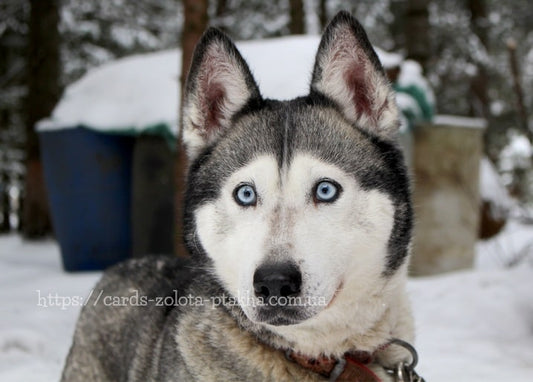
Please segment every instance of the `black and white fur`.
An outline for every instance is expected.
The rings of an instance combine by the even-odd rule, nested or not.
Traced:
[[[340,357],[346,352],[357,350],[373,352],[392,338],[413,340],[413,324],[405,289],[412,225],[408,177],[396,136],[399,124],[395,98],[379,61],[361,25],[346,12],[340,12],[329,24],[319,45],[309,95],[285,102],[263,99],[247,65],[229,38],[216,29],[208,29],[196,49],[186,87],[182,128],[190,162],[185,207],[185,239],[194,272],[186,272],[182,261],[160,258],[129,262],[109,270],[96,288],[106,295],[130,295],[133,290],[150,295],[190,294],[212,302],[214,297],[233,298],[234,304],[206,304],[172,307],[114,307],[87,304],[81,315],[62,381],[194,381],[257,381],[324,380],[320,376],[285,359],[284,351],[289,350],[311,357],[329,356]],[[272,276],[284,279],[292,295],[304,301],[323,301],[285,307],[261,305],[258,284]],[[382,366],[392,366],[407,356],[391,349],[381,352],[372,369],[387,382]],[[316,199],[317,185],[324,180],[337,187],[337,198],[326,202]],[[235,195],[242,184],[251,186],[257,199],[253,205],[242,205]]]

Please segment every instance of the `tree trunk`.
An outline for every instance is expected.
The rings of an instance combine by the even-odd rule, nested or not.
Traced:
[[[480,63],[477,63],[478,72],[471,82],[471,91],[472,95],[471,99],[470,112],[471,116],[480,116],[489,119],[490,115],[488,89],[488,85],[489,77],[486,69],[484,65]],[[484,48],[488,51],[489,47],[488,30],[488,22],[486,4],[485,0],[469,0],[468,5],[471,16],[470,22],[473,31],[480,41]]]
[[[216,5],[214,17],[217,21],[220,18],[224,17],[228,12],[228,4],[227,0],[218,0],[216,1]]]
[[[9,182],[9,178],[7,166],[8,162],[8,148],[7,146],[8,142],[4,142],[5,131],[7,131],[7,127],[9,124],[9,114],[8,110],[0,108],[0,233],[2,233],[10,231],[9,213],[10,209],[8,192]],[[6,69],[2,67],[4,63],[0,61],[0,68]]]
[[[321,29],[321,31],[325,29],[329,20],[327,9],[327,0],[319,0],[318,7],[318,15],[320,23]]]
[[[229,9],[227,0],[216,0],[215,12],[212,19],[210,21],[211,25],[227,33],[227,28],[225,24],[225,16],[231,13],[231,9]]]
[[[208,0],[183,0],[184,10],[184,22],[182,36],[182,68],[180,81],[182,93],[189,69],[194,49],[196,45],[206,28],[208,23],[208,15],[207,11],[208,7]]]
[[[9,232],[11,228],[9,217],[10,213],[9,190],[9,177],[7,165],[8,165],[8,157],[7,148],[8,142],[4,142],[4,133],[0,137],[0,210],[1,215],[0,218],[0,233]],[[9,115],[7,110],[0,110],[0,133],[3,133],[3,130],[7,130],[7,126],[9,123]]]
[[[182,121],[181,114],[183,99],[184,87],[195,47],[207,26],[208,22],[208,0],[183,0],[184,10],[184,22],[182,36],[182,69],[180,79],[180,91],[181,95],[180,108],[180,126]],[[186,252],[183,240],[183,209],[187,163],[187,159],[181,138],[181,125],[175,169],[175,186],[176,194],[175,198],[176,220],[175,250],[178,255],[182,256],[186,255]]]
[[[393,45],[390,50],[395,51],[405,50],[406,46],[406,31],[407,3],[404,1],[389,1],[389,11],[392,16],[391,22],[387,24],[387,27],[390,35],[393,41]]]
[[[216,6],[215,17],[221,17],[225,15],[227,10],[227,0],[218,0]]]
[[[500,138],[500,134],[495,129],[490,122],[491,118],[490,107],[490,102],[488,86],[490,79],[487,69],[483,63],[477,62],[477,73],[471,80],[470,84],[469,111],[471,116],[476,116],[485,118],[489,123],[484,136],[484,150],[486,155],[490,158],[492,162],[496,163],[498,159],[499,153],[497,142]],[[472,30],[486,50],[489,50],[488,28],[489,24],[488,20],[486,2],[485,0],[469,0],[467,5],[471,16],[470,23]]]
[[[428,8],[430,0],[408,0],[407,7],[405,27],[406,27],[405,31],[407,54],[407,58],[414,60],[421,64],[421,65],[426,73],[428,64],[431,54],[429,14]]]
[[[290,17],[289,26],[290,34],[294,35],[297,34],[305,34],[305,14],[303,0],[290,0]]]
[[[23,234],[28,238],[40,238],[51,231],[49,212],[40,158],[40,152],[38,138],[34,128],[37,121],[50,115],[61,95],[60,76],[60,39],[58,30],[59,18],[59,0],[31,0],[31,8],[29,30],[29,47],[27,67],[28,71],[28,94],[26,102],[26,165],[25,194],[23,217]]]
[[[533,144],[533,131],[529,128],[528,117],[528,112],[524,96],[521,80],[520,68],[516,54],[517,44],[514,39],[510,38],[506,43],[509,54],[509,61],[513,82],[513,86],[516,97],[516,103],[519,125],[522,131],[530,141]]]

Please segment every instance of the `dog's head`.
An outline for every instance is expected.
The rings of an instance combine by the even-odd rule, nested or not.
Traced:
[[[404,268],[409,249],[411,222],[408,182],[401,154],[395,142],[399,121],[394,96],[380,63],[361,25],[347,13],[342,12],[335,17],[325,31],[318,50],[308,96],[284,102],[263,99],[247,65],[232,42],[222,33],[214,29],[207,30],[196,49],[184,95],[183,136],[191,163],[189,173],[185,215],[186,243],[193,256],[206,256],[212,272],[227,292],[237,299],[247,317],[254,322],[275,326],[294,325],[321,316],[333,317],[371,296],[379,296],[388,280]]]

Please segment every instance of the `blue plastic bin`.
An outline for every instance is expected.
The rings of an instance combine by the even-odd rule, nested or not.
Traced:
[[[68,271],[100,270],[131,257],[131,164],[134,141],[134,137],[125,135],[105,134],[82,127],[39,132],[44,173],[55,234],[60,246],[64,269]]]

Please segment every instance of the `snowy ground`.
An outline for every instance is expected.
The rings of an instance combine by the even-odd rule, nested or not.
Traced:
[[[500,238],[478,246],[478,269],[435,277],[412,280],[408,287],[413,302],[418,332],[417,346],[420,356],[419,372],[430,382],[469,381],[497,382],[506,381],[520,382],[533,381],[533,264],[526,262],[509,270],[496,266],[504,255],[495,256],[490,250],[505,246],[512,239],[518,246],[520,239],[533,238],[533,228],[511,226]],[[58,380],[80,307],[76,297],[86,297],[100,273],[66,274],[61,269],[58,246],[52,241],[30,244],[13,235],[0,238],[0,381],[53,381]],[[43,306],[46,301],[65,306]]]

